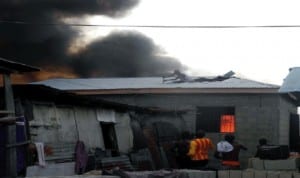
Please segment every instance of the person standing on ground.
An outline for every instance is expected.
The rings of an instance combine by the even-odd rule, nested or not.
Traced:
[[[239,169],[240,167],[239,156],[240,150],[247,150],[247,148],[241,144],[235,141],[235,136],[231,134],[226,134],[225,136],[225,140],[233,146],[233,147],[232,151],[230,148],[228,151],[221,152],[221,162],[224,169]]]
[[[179,169],[183,169],[191,167],[190,166],[190,158],[187,154],[189,150],[189,146],[191,138],[191,134],[189,132],[185,131],[181,133],[180,136],[179,140],[176,142],[175,143],[173,148],[174,154],[175,152],[176,163]]]
[[[205,133],[203,130],[199,130],[196,134],[196,138],[192,140],[191,140],[188,154],[186,155],[190,156],[191,160],[191,168],[198,169],[203,169],[207,165],[209,160],[209,156],[208,155],[209,151],[213,150],[213,146],[214,147],[212,142],[209,138],[205,138]]]

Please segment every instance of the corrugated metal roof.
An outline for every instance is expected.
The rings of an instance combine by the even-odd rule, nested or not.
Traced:
[[[185,89],[198,88],[215,88],[220,89],[239,88],[244,89],[242,88],[266,89],[276,89],[280,87],[277,85],[269,84],[255,81],[251,80],[232,77],[228,79],[221,81],[215,81],[193,82],[184,82],[178,83],[166,82],[164,83],[162,77],[139,77],[135,78],[100,78],[78,79],[51,79],[43,81],[31,83],[32,84],[40,84],[48,86],[54,88],[62,90],[70,90],[68,91],[77,90],[103,90],[126,89],[148,89],[159,88],[163,89],[174,88],[180,89],[181,88]]]

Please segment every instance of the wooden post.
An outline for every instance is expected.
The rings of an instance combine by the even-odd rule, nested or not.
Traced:
[[[6,150],[6,175],[9,177],[17,177],[17,162],[16,149],[15,147],[11,147]],[[15,111],[14,100],[12,86],[9,74],[3,74],[5,101],[5,109],[11,111]],[[16,125],[8,125],[7,128],[7,144],[15,144],[16,142]],[[15,116],[15,114],[13,112],[12,114],[8,114],[8,116]]]

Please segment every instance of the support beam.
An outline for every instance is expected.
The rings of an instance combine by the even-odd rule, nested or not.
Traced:
[[[11,148],[6,150],[6,176],[11,177],[17,177],[17,163],[16,148],[14,147]],[[9,74],[3,74],[4,89],[5,95],[5,109],[9,111],[15,111],[14,100],[12,86]],[[16,125],[8,125],[7,128],[7,144],[15,144],[16,142]],[[9,117],[14,117],[15,115],[14,113],[10,113],[6,115]]]

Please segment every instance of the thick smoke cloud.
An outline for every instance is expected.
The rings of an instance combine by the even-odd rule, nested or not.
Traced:
[[[155,75],[167,72],[176,68],[182,68],[180,63],[170,58],[157,56],[160,52],[150,39],[140,34],[126,33],[121,34],[115,33],[103,39],[96,41],[89,45],[75,56],[70,56],[67,51],[74,40],[79,37],[79,32],[70,26],[52,25],[48,24],[63,23],[62,19],[66,18],[83,17],[87,15],[105,15],[113,17],[120,17],[137,4],[139,0],[34,0],[1,0],[0,5],[0,44],[0,57],[39,67],[43,69],[53,70],[58,76],[64,73],[69,73],[64,76],[72,76],[70,73],[77,77],[114,76],[136,76]],[[25,21],[29,24],[20,24],[6,23],[2,21]],[[35,78],[43,79],[41,76]]]
[[[127,10],[137,4],[139,0],[62,0],[1,0],[0,5],[1,14],[1,18],[7,20],[28,20],[32,21],[36,20],[40,20],[46,16],[58,17],[61,16],[68,16],[70,17],[86,15],[97,15],[101,14],[115,17],[123,15]]]
[[[98,76],[122,76],[126,77],[143,76],[160,76],[169,72],[171,72],[175,69],[184,67],[175,59],[163,56],[163,51],[153,43],[153,41],[139,33],[135,32],[118,32],[112,34],[105,38],[96,40],[85,48],[85,50],[81,51],[77,57],[73,60],[74,68],[80,75],[86,77],[95,75]]]

